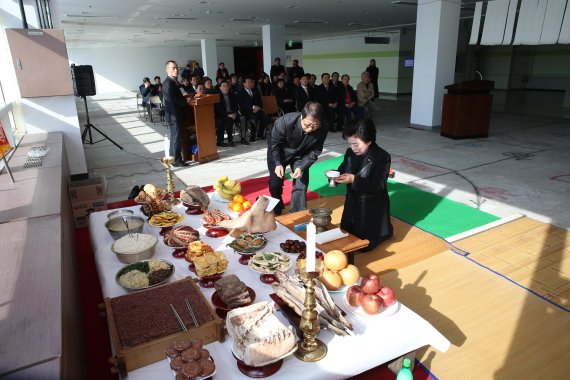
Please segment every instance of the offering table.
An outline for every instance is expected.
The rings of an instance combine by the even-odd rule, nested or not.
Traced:
[[[304,379],[343,379],[361,373],[426,345],[431,345],[440,351],[445,351],[449,348],[450,342],[430,324],[401,303],[393,315],[388,316],[360,317],[348,311],[343,300],[345,293],[330,293],[336,303],[347,312],[347,318],[354,324],[355,336],[343,337],[337,336],[326,330],[321,330],[318,337],[328,345],[328,354],[321,361],[314,363],[303,362],[292,356],[285,358],[281,369],[270,378],[274,379],[289,379],[297,377]],[[109,210],[90,214],[90,229],[97,270],[101,284],[104,297],[116,297],[127,292],[115,282],[115,274],[124,266],[111,250],[113,240],[104,226]],[[256,292],[255,302],[267,300],[271,302],[272,287],[261,282],[258,273],[238,262],[239,255],[225,245],[234,240],[228,235],[222,238],[210,238],[205,235],[206,229],[200,224],[201,215],[186,215],[182,224],[191,226],[200,232],[200,239],[210,245],[217,251],[224,251],[229,263],[225,275],[235,274]],[[240,372],[232,355],[232,341],[228,338],[224,343],[216,342],[206,345],[216,364],[215,379],[238,379],[247,377]],[[149,233],[159,237],[154,258],[166,259],[175,265],[176,270],[170,281],[174,281],[190,276],[196,277],[188,269],[188,263],[183,259],[172,258],[172,249],[163,244],[157,228],[144,224],[143,233]],[[174,376],[166,359],[128,373],[128,379],[173,379]],[[298,239],[297,235],[278,222],[277,229],[265,234],[268,242],[263,252],[281,251],[279,244],[288,239]],[[226,212],[227,204],[212,199],[209,210],[217,208]],[[210,300],[215,290],[202,288],[205,298]],[[275,315],[286,325],[290,324],[283,314],[276,310]],[[184,206],[178,205],[172,209],[179,213],[184,213]],[[139,206],[130,207],[136,214],[140,214]],[[289,254],[295,262],[297,254]],[[228,212],[234,219],[238,214]],[[293,267],[288,272],[293,273]]]

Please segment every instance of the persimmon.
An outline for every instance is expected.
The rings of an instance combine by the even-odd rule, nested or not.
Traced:
[[[233,201],[237,203],[242,203],[246,200],[245,199],[242,194],[237,194],[233,197]]]
[[[233,207],[232,208],[233,211],[235,212],[239,212],[243,210],[243,206],[242,203],[234,203]]]

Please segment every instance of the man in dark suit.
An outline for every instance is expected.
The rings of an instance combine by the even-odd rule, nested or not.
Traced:
[[[285,74],[285,67],[279,63],[281,62],[279,57],[276,57],[274,61],[276,63],[270,67],[270,76],[271,82],[276,82],[278,78],[281,73]]]
[[[366,70],[369,74],[370,77],[370,81],[373,85],[375,95],[375,99],[379,97],[379,89],[378,85],[379,69],[376,65],[376,63],[375,59],[371,59],[369,63],[369,65],[366,69]]]
[[[297,110],[302,110],[306,104],[308,102],[312,101],[316,101],[316,97],[314,93],[314,89],[309,85],[308,77],[306,75],[302,75],[300,81],[300,86],[296,88],[295,93],[295,98]]]
[[[229,146],[234,147],[235,145],[233,141],[233,125],[238,117],[238,107],[237,100],[234,94],[230,92],[230,87],[228,81],[222,81],[220,85],[220,102],[215,104],[214,108],[215,110],[215,120],[217,140],[217,146],[225,147]],[[223,143],[224,138],[224,133],[226,133],[228,137],[228,144]]]
[[[169,154],[174,157],[174,162],[173,166],[177,167],[188,166],[184,161],[182,157],[182,144],[183,132],[187,111],[187,102],[180,89],[180,85],[178,82],[178,66],[176,61],[167,61],[165,70],[168,75],[162,84],[163,98],[163,103],[165,108],[166,120],[169,124],[170,136],[170,150]]]
[[[327,128],[322,123],[324,112],[322,106],[316,102],[308,102],[301,113],[296,112],[287,114],[278,119],[275,123],[268,140],[267,162],[270,176],[269,185],[271,196],[280,200],[274,210],[275,214],[280,215],[284,207],[282,199],[285,167],[290,166],[292,171],[293,185],[289,212],[296,212],[307,208],[306,192],[309,184],[309,167],[316,162],[322,150],[327,134]]]
[[[238,102],[240,111],[245,120],[246,125],[242,126],[242,130],[245,132],[247,124],[250,124],[250,142],[255,142],[257,137],[265,140],[265,132],[270,120],[269,118],[262,109],[262,98],[254,87],[255,83],[254,78],[247,78],[244,83],[244,87],[238,91]],[[245,133],[241,138],[243,143],[246,137]]]
[[[159,94],[158,93],[155,86],[151,83],[149,78],[145,77],[144,79],[143,77],[143,83],[140,87],[139,85],[139,90],[143,98],[142,101],[142,105],[146,108],[150,99],[151,96],[155,96]]]
[[[303,67],[300,67],[297,59],[292,60],[292,67],[287,68],[287,78],[289,83],[293,82],[294,77],[300,77],[304,75],[305,75],[305,73]]]
[[[339,117],[339,129],[342,130],[345,120],[350,120],[353,118],[359,119],[364,116],[365,110],[357,104],[357,98],[356,93],[353,88],[349,84],[350,79],[349,75],[345,74],[341,78],[341,84],[339,87],[339,102],[340,106]]]
[[[330,75],[327,73],[323,73],[321,76],[322,84],[317,87],[317,98],[319,102],[323,107],[325,111],[325,119],[328,124],[329,131],[334,132],[338,131],[334,126],[334,116],[338,109],[338,92],[336,88],[330,82]]]

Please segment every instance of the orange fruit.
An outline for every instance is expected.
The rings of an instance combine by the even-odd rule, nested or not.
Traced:
[[[246,209],[250,208],[252,207],[252,203],[249,201],[245,200],[242,204],[245,210]]]
[[[233,207],[232,208],[233,211],[235,212],[239,212],[243,210],[243,206],[242,203],[234,203]]]
[[[233,201],[238,203],[242,203],[246,200],[245,199],[241,194],[238,194],[233,197]]]
[[[228,205],[228,209],[233,210],[233,206],[234,206],[236,202],[232,201],[230,201]]]

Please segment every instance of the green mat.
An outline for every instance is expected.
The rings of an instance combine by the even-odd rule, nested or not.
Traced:
[[[458,234],[500,219],[500,218],[490,214],[471,207],[416,188],[393,180],[389,180],[388,187],[390,197],[391,215],[443,238]],[[328,169],[336,169],[342,163],[343,155],[314,164],[310,169],[310,190],[319,194],[323,197],[346,194],[346,185],[339,185],[334,188],[328,187],[328,182],[323,173]]]

